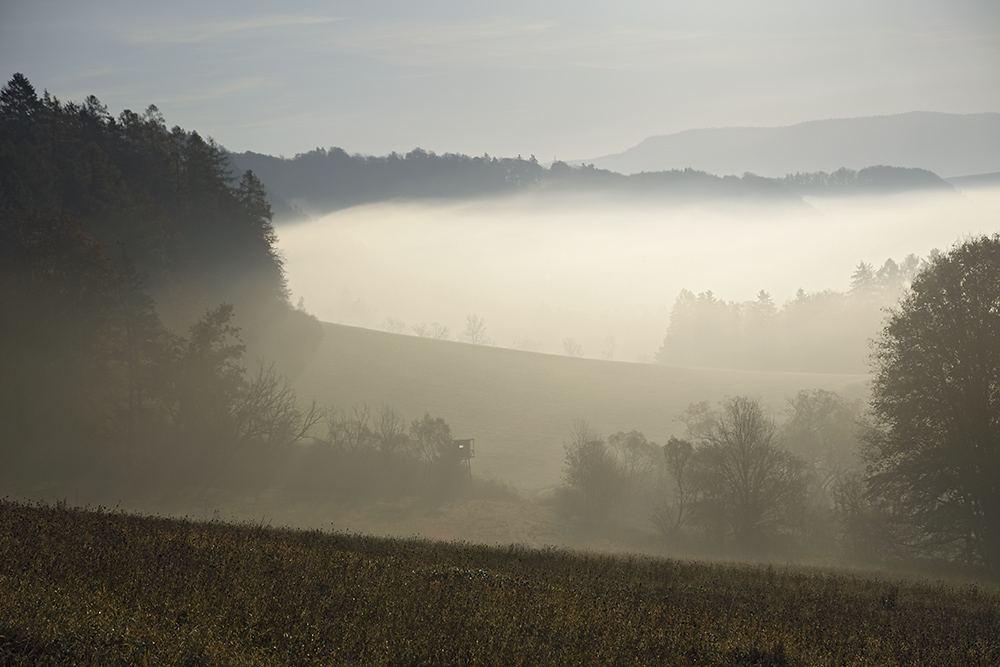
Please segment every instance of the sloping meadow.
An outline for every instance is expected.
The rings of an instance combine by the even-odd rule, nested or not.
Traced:
[[[556,664],[788,665],[823,664],[896,665],[993,665],[1000,661],[1000,593],[992,587],[805,570],[590,554],[551,549],[541,550],[331,534],[12,504],[0,503],[0,664],[204,665],[443,664],[481,665]]]
[[[780,412],[800,389],[823,388],[853,398],[865,395],[866,374],[787,373],[674,367],[583,359],[399,335],[324,322],[322,342],[307,369],[295,381],[301,398],[341,409],[364,404],[377,411],[380,405],[389,405],[410,420],[427,411],[448,421],[455,438],[476,438],[473,474],[486,478],[494,478],[530,492],[557,487],[563,474],[565,450],[575,420],[583,419],[603,435],[635,429],[661,445],[672,435],[683,437],[685,426],[678,418],[690,404],[744,394],[761,398],[770,408]]]

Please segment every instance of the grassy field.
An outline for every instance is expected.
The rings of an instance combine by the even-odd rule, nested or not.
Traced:
[[[825,388],[852,397],[864,395],[867,376],[800,373],[775,373],[675,367],[573,358],[392,334],[333,324],[324,324],[322,345],[308,368],[295,381],[301,397],[344,409],[363,403],[375,409],[385,403],[412,419],[427,411],[448,421],[456,438],[476,438],[475,474],[508,482],[529,492],[558,486],[563,466],[563,446],[574,420],[582,418],[604,435],[635,429],[661,444],[672,435],[683,435],[683,426],[676,418],[690,403],[745,394],[762,399],[779,417],[787,399],[802,389]]]
[[[0,501],[0,665],[544,665],[995,665],[1000,663],[1000,591],[989,586],[799,569],[716,564],[571,552],[303,532],[10,504]]]

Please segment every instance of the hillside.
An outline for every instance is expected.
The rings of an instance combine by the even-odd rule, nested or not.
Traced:
[[[1000,113],[960,114],[913,112],[885,116],[810,121],[789,126],[769,128],[749,127],[693,129],[668,135],[650,137],[621,153],[577,161],[625,174],[649,171],[690,168],[716,174],[741,174],[748,172],[767,177],[781,177],[789,173],[831,171],[844,167],[855,170],[874,165],[886,165],[927,169],[945,178],[1000,171]]]
[[[536,491],[559,484],[563,463],[563,446],[575,419],[585,419],[603,435],[636,429],[658,443],[684,431],[676,418],[690,403],[744,394],[759,397],[776,412],[782,411],[786,399],[802,389],[824,388],[852,396],[863,395],[867,375],[762,372],[691,368],[582,359],[414,337],[323,323],[323,339],[314,358],[295,383],[301,397],[344,409],[363,403],[375,408],[386,403],[412,420],[427,411],[448,421],[456,438],[476,438],[475,474],[513,483],[524,490]]]
[[[749,566],[545,550],[306,532],[14,505],[2,501],[0,513],[0,663],[7,665],[487,665],[815,665],[824,664],[935,665],[995,665],[1000,656],[996,587],[783,567]]]

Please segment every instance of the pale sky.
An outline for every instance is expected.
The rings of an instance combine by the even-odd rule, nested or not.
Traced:
[[[22,71],[36,87],[67,101],[95,94],[115,113],[156,104],[172,124],[211,136],[228,149],[290,156],[319,147],[338,146],[352,152],[378,155],[420,147],[434,151],[507,156],[535,154],[540,161],[582,159],[623,151],[646,137],[700,127],[784,125],[811,120],[924,110],[958,113],[1000,111],[1000,3],[995,0],[735,0],[594,2],[590,0],[550,2],[395,1],[295,2],[80,0],[0,0],[0,78]]]

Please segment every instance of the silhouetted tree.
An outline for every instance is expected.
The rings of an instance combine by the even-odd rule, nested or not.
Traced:
[[[193,471],[206,467],[213,470],[228,460],[230,452],[235,445],[237,426],[233,408],[239,398],[244,382],[242,360],[245,348],[239,337],[239,329],[232,324],[233,309],[231,304],[222,304],[214,309],[209,310],[190,328],[188,340],[181,342],[181,349],[177,360],[173,388],[173,423],[187,456],[183,467]]]
[[[375,430],[377,436],[379,449],[384,456],[404,456],[408,454],[409,442],[406,432],[403,417],[389,406],[383,405],[380,409]]]
[[[367,405],[355,405],[351,410],[328,411],[327,416],[328,443],[336,450],[350,454],[354,454],[374,450],[379,444],[379,436],[373,428],[371,412]]]
[[[829,491],[843,473],[855,467],[857,463],[854,458],[859,442],[859,420],[861,416],[862,405],[860,400],[849,400],[832,391],[815,389],[799,391],[796,396],[788,401],[790,418],[781,428],[788,449],[811,465],[819,476],[822,488]]]
[[[666,535],[671,536],[678,534],[687,517],[687,512],[694,499],[691,476],[691,465],[694,449],[690,441],[671,437],[663,447],[663,451],[666,471],[672,483],[673,502],[665,501],[657,509],[653,520]]]
[[[32,85],[22,73],[15,73],[9,82],[0,89],[0,115],[5,131],[24,136],[30,132],[32,126],[43,108],[43,104]]]
[[[564,479],[565,485],[579,496],[579,504],[577,508],[590,518],[604,517],[620,503],[627,491],[627,476],[602,438],[583,421],[575,421],[570,440],[565,446],[565,458]]]
[[[131,445],[136,445],[144,419],[146,405],[163,397],[162,386],[158,386],[163,380],[164,367],[169,361],[170,339],[156,312],[154,300],[147,293],[145,279],[139,274],[127,252],[123,248],[119,262],[117,288],[121,336],[119,358],[124,365],[125,391],[124,419],[126,424],[126,435]]]
[[[702,438],[695,461],[699,511],[704,522],[721,521],[740,548],[746,551],[755,551],[764,546],[766,538],[800,527],[806,481],[803,463],[776,443],[776,425],[764,412],[758,401],[741,396],[723,402]]]
[[[872,428],[863,437],[870,495],[882,502],[912,548],[928,554],[980,564],[993,571],[1000,569],[1000,402],[1000,235],[972,238],[935,259],[914,280],[909,294],[892,314],[877,342],[871,405]]]
[[[431,462],[439,461],[443,455],[450,451],[452,444],[451,428],[442,417],[432,417],[429,413],[425,413],[421,418],[412,421],[409,431],[410,437],[421,459]]]
[[[259,452],[271,455],[282,453],[305,439],[311,431],[324,417],[324,411],[317,407],[315,401],[305,408],[301,407],[291,381],[277,372],[274,364],[258,361],[256,373],[246,376],[244,387],[232,407],[240,448],[253,447]]]

